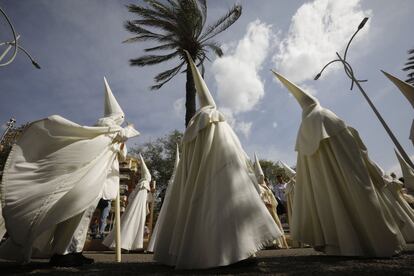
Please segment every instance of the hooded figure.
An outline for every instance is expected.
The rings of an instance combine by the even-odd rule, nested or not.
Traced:
[[[316,99],[279,74],[275,73],[276,77],[286,86],[302,107],[302,121],[296,141],[297,161],[297,183],[295,189],[291,227],[291,234],[293,239],[313,246],[317,249],[332,255],[389,257],[401,251],[405,245],[404,240],[397,224],[401,221],[394,217],[383,201],[384,197],[379,187],[384,185],[384,180],[369,160],[366,150],[356,130],[349,127],[331,111],[322,107]]]
[[[56,115],[31,123],[13,147],[7,160],[1,185],[3,210],[3,215],[10,238],[0,247],[0,258],[29,262],[32,257],[49,257],[55,254],[51,261],[53,265],[72,266],[90,262],[80,254],[83,248],[91,217],[100,198],[114,199],[119,191],[119,177],[118,156],[126,156],[125,140],[139,134],[131,125],[124,128],[120,126],[124,120],[124,115],[105,78],[105,114],[94,127],[82,126]]]
[[[404,185],[410,194],[414,194],[414,170],[404,159],[397,151],[395,151],[398,160],[400,164],[400,165],[404,180]]]
[[[404,96],[405,96],[412,106],[414,109],[414,86],[390,74],[384,71],[382,71],[387,78],[394,83]],[[409,138],[412,142],[414,146],[414,119],[411,128]]]
[[[285,193],[287,206],[287,213],[289,225],[291,223],[292,219],[292,211],[293,205],[294,191],[296,182],[295,177],[296,179],[296,172],[286,164],[283,162],[279,160],[276,164],[284,170],[285,174],[289,177],[289,181],[286,185]]]
[[[288,248],[282,224],[277,214],[276,210],[278,203],[273,193],[265,181],[265,177],[258,158],[256,154],[254,154],[255,159],[253,165],[256,178],[259,185],[260,192],[260,196],[266,207],[270,213],[275,222],[278,227],[278,229],[283,235],[275,241],[277,246],[280,248]]]
[[[154,249],[154,260],[172,266],[178,269],[200,269],[228,265],[247,258],[282,235],[262,201],[256,189],[257,184],[248,159],[237,137],[223,116],[217,109],[213,99],[208,89],[189,54],[187,53],[189,63],[195,84],[199,100],[200,108],[190,121],[183,137],[181,157],[174,180],[169,190],[170,196],[168,202],[164,202],[165,214],[165,219],[160,221]]]
[[[154,251],[154,247],[156,243],[156,240],[157,234],[159,230],[159,226],[165,219],[166,210],[165,206],[168,206],[169,204],[171,191],[172,187],[180,159],[179,154],[179,147],[177,143],[176,148],[176,155],[174,167],[173,172],[166,188],[163,204],[162,205],[150,240],[148,244],[147,251],[152,252]]]
[[[147,213],[147,197],[150,190],[151,175],[140,153],[139,156],[141,167],[141,177],[136,186],[128,198],[128,204],[125,211],[122,216],[120,221],[121,227],[121,248],[128,250],[135,250],[143,248],[144,231]],[[115,248],[115,229],[114,227],[102,243],[110,248]]]

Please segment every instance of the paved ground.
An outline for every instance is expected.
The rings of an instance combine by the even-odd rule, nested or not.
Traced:
[[[151,254],[138,253],[132,254],[123,254],[123,263],[114,263],[114,254],[110,252],[103,253],[89,252],[86,255],[95,259],[95,264],[79,268],[51,268],[46,261],[36,261],[30,264],[22,266],[10,262],[0,261],[0,275],[41,275],[45,274],[50,275],[114,275],[163,275],[167,274],[190,275],[200,274],[205,275],[213,275],[222,274],[233,275],[237,274],[246,275],[255,275],[259,274],[274,275],[366,275],[374,276],[381,275],[414,275],[414,244],[410,244],[405,252],[396,257],[384,259],[373,259],[324,256],[310,248],[281,250],[264,250],[258,253],[256,260],[213,269],[203,270],[180,271],[154,262]]]

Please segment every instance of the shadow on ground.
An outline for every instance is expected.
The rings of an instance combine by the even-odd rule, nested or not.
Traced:
[[[412,251],[407,251],[397,257],[380,259],[366,258],[337,257],[320,255],[300,256],[273,256],[259,257],[255,261],[251,260],[242,262],[229,266],[203,270],[174,270],[173,268],[152,262],[140,263],[136,262],[122,263],[96,263],[92,265],[76,268],[55,268],[50,266],[45,262],[35,262],[21,266],[14,263],[6,262],[0,262],[0,267],[1,275],[41,275],[45,274],[50,275],[70,275],[74,274],[81,275],[163,275],[167,274],[190,275],[215,275],[219,274],[230,275],[236,274],[249,275],[265,274],[270,275],[274,274],[281,275],[311,275],[315,274],[322,275],[369,275],[373,276],[382,275],[414,275],[414,250]]]

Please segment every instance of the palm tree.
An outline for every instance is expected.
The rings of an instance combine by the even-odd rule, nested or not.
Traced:
[[[185,125],[187,126],[189,121],[195,113],[196,109],[195,95],[196,91],[187,59],[183,50],[187,50],[198,66],[201,66],[202,73],[204,73],[204,61],[209,59],[207,55],[208,50],[212,51],[218,56],[222,56],[223,53],[218,42],[211,39],[228,28],[240,17],[242,9],[241,5],[235,5],[223,16],[214,23],[205,28],[207,13],[207,7],[206,0],[169,0],[165,1],[157,0],[144,0],[145,4],[141,5],[127,4],[128,10],[139,17],[135,20],[128,20],[125,24],[125,28],[135,35],[123,42],[135,42],[154,41],[160,45],[145,49],[146,52],[161,51],[170,51],[167,53],[152,55],[146,55],[130,60],[130,66],[144,66],[157,64],[177,58],[179,59],[179,64],[172,68],[162,72],[155,76],[155,83],[151,88],[153,91],[159,89],[180,72],[186,64],[186,106]]]
[[[407,74],[408,79],[405,81],[414,85],[414,48],[408,51],[408,54],[411,55],[408,59],[409,60],[405,63],[405,67],[403,69],[404,71],[408,71],[410,70],[412,71]]]

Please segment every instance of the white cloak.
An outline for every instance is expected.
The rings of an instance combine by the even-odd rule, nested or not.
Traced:
[[[28,262],[31,257],[48,257],[56,252],[56,244],[70,243],[73,233],[57,231],[58,225],[68,223],[68,220],[80,220],[82,213],[102,196],[108,199],[115,198],[119,187],[118,153],[127,151],[121,150],[121,143],[128,137],[136,136],[137,132],[129,127],[123,128],[117,125],[109,118],[100,119],[102,125],[108,124],[109,126],[88,127],[79,125],[56,115],[34,122],[27,128],[11,151],[5,166],[1,189],[3,213],[10,238],[0,248],[0,257]],[[78,223],[69,223],[76,226]]]
[[[257,184],[247,156],[243,150],[237,137],[220,112],[214,106],[204,106],[194,115],[185,132],[183,139],[182,156],[173,182],[168,191],[170,200],[164,201],[165,217],[160,223],[154,246],[154,260],[165,264],[174,266],[178,269],[198,269],[228,265],[247,258],[260,249],[282,235],[256,190]]]
[[[336,255],[389,257],[401,251],[405,243],[393,216],[383,202],[382,193],[375,187],[382,184],[382,180],[378,180],[376,174],[372,176],[364,151],[360,146],[360,141],[356,131],[348,127],[335,114],[316,103],[303,109],[302,122],[297,139],[296,148],[298,152],[296,185],[294,196],[291,229],[293,239],[312,245],[328,254]]]

